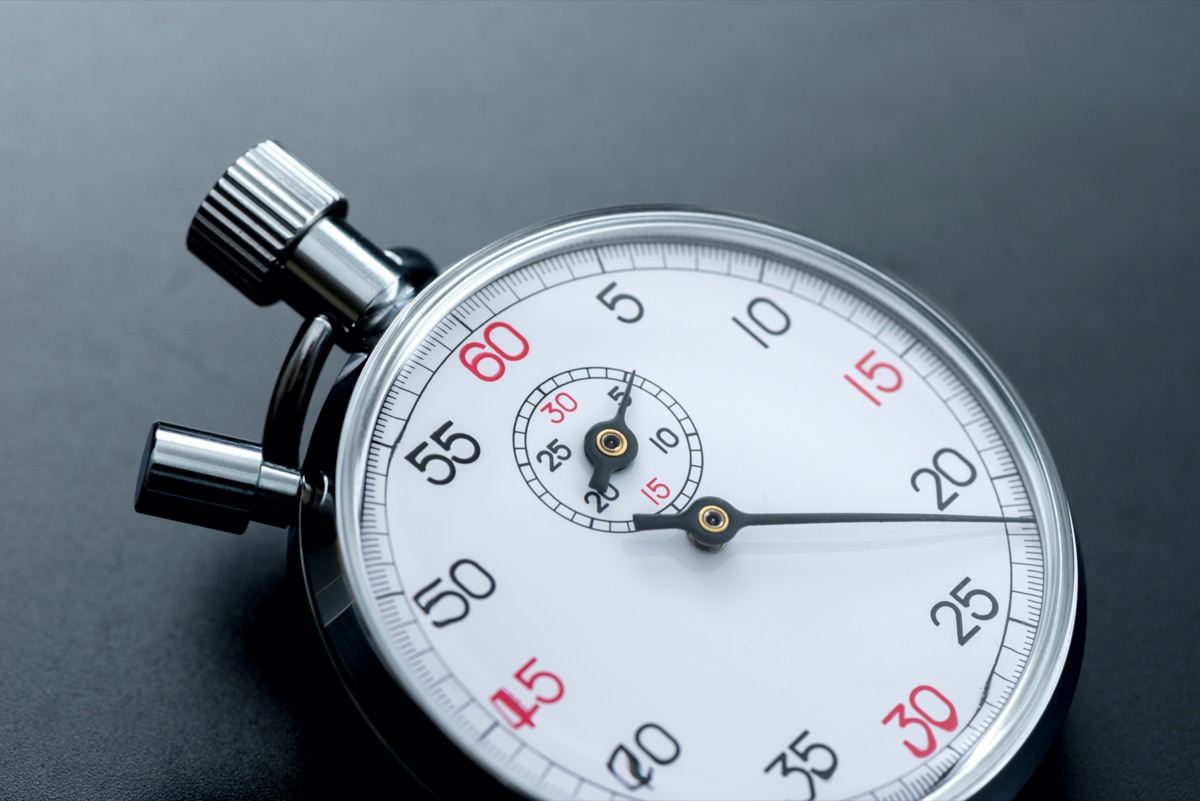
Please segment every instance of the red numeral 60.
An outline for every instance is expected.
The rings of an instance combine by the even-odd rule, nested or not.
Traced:
[[[470,342],[461,348],[459,357],[462,364],[479,379],[488,382],[499,380],[505,373],[505,361],[519,361],[529,353],[529,343],[514,327],[505,322],[498,321],[489,324],[483,330],[483,342]],[[497,331],[507,332],[498,343],[493,335]]]

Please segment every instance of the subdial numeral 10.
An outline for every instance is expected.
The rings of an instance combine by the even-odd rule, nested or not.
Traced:
[[[533,693],[536,702],[525,707],[514,693],[507,689],[501,688],[491,697],[491,701],[500,716],[511,728],[516,729],[526,726],[534,728],[533,716],[540,709],[540,705],[557,703],[564,695],[564,685],[560,678],[553,673],[546,671],[530,672],[536,664],[538,658],[534,657],[512,675],[526,690]],[[554,689],[549,695],[540,694],[539,690]]]
[[[813,742],[802,748],[803,741],[809,736],[809,730],[803,730],[788,746],[787,750],[780,752],[772,762],[763,770],[768,773],[778,766],[780,776],[784,778],[798,773],[805,779],[808,795],[800,801],[811,801],[816,798],[816,788],[814,776],[824,781],[830,780],[839,765],[835,751],[827,745]],[[789,756],[793,756],[805,766],[789,764]]]
[[[633,791],[649,786],[654,774],[654,768],[645,762],[649,761],[659,766],[666,766],[676,761],[681,755],[680,743],[663,727],[655,723],[645,723],[637,729],[633,738],[634,744],[632,748],[622,743],[614,749],[607,763],[608,771],[629,790]]]
[[[664,454],[670,449],[676,447],[680,442],[679,436],[672,430],[666,427],[662,427],[657,430],[654,436],[649,438],[649,442]]]

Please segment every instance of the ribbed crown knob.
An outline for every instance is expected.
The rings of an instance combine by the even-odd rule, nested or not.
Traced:
[[[344,217],[347,210],[347,199],[333,186],[276,142],[268,140],[251,149],[226,170],[203,201],[190,226],[187,239],[188,249],[259,305],[267,305],[280,299],[279,282],[285,265],[299,240],[314,223],[326,216]]]

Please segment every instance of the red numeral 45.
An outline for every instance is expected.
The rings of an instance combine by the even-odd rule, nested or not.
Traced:
[[[538,710],[541,704],[554,704],[562,698],[564,690],[562,681],[553,673],[546,671],[530,672],[537,662],[536,657],[531,659],[520,669],[512,675],[522,686],[534,694],[534,698],[539,702],[524,706],[518,698],[509,690],[502,688],[491,697],[493,705],[502,719],[515,730],[524,726],[535,727],[533,716]],[[552,687],[556,688],[551,695],[539,694],[539,688],[543,691]]]

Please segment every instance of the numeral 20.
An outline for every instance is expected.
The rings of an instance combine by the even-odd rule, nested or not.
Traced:
[[[485,342],[470,342],[463,346],[459,354],[460,362],[476,377],[486,382],[498,381],[506,371],[506,362],[520,361],[529,354],[529,341],[507,322],[495,321],[484,327],[482,337]],[[497,342],[495,336],[496,331],[506,331],[508,342]],[[493,365],[485,372],[483,368],[485,364]],[[472,356],[473,351],[480,351]]]
[[[957,451],[951,448],[942,448],[933,455],[932,468],[920,468],[911,475],[911,485],[914,491],[920,492],[921,488],[918,484],[918,479],[924,474],[932,477],[936,494],[936,500],[939,511],[943,511],[960,496],[954,491],[948,496],[944,496],[942,479],[957,487],[965,487],[973,483],[977,476],[977,471],[973,464]],[[949,456],[953,458],[949,461],[956,466],[950,471],[944,463]]]
[[[935,625],[940,626],[938,611],[943,608],[949,608],[954,616],[956,625],[958,642],[960,646],[965,645],[974,635],[980,631],[980,626],[976,625],[969,630],[964,632],[964,622],[962,611],[969,608],[973,599],[982,596],[990,605],[990,609],[987,613],[971,612],[971,616],[978,620],[985,621],[993,618],[998,614],[999,605],[996,598],[988,591],[981,589],[973,589],[962,595],[961,592],[971,581],[970,577],[966,577],[950,591],[949,595],[958,605],[944,600],[937,603],[930,609],[930,617]]]
[[[610,483],[604,491],[599,493],[593,490],[584,494],[584,501],[592,501],[595,505],[597,513],[602,513],[609,508],[609,504],[603,501],[615,501],[620,497],[620,493],[618,489]]]
[[[637,749],[651,761],[660,766],[668,765],[676,761],[681,753],[680,743],[661,726],[655,723],[647,723],[638,728],[635,733],[634,742]],[[630,748],[620,743],[613,751],[607,763],[608,771],[630,790],[634,791],[649,785],[654,774],[654,768],[643,764],[642,758]]]
[[[902,742],[915,757],[924,758],[933,753],[937,746],[935,735],[930,725],[951,733],[957,728],[958,720],[956,711],[952,703],[939,691],[931,686],[921,685],[910,691],[909,704],[920,717],[908,718],[904,704],[897,704],[881,722],[886,725],[895,718],[902,729],[915,724],[925,731],[926,743],[920,747],[906,739]],[[946,708],[946,715],[940,719],[934,717],[923,709],[919,700],[923,693],[935,696]]]

